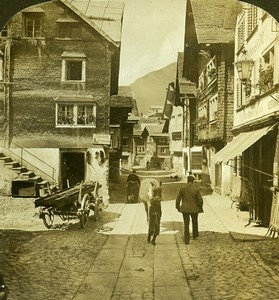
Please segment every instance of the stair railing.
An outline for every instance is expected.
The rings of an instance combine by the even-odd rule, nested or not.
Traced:
[[[27,163],[29,165],[30,165],[35,168],[35,170],[39,171],[39,172],[44,174],[48,179],[51,183],[51,185],[56,185],[55,172],[56,172],[54,167],[48,164],[44,161],[39,158],[32,153],[16,144],[12,142],[13,145],[20,149],[20,155],[19,155],[13,151],[12,150],[11,148],[9,149],[2,145],[0,146],[3,148],[10,153],[11,153],[17,157],[20,161],[20,165],[23,166],[24,163]],[[26,153],[34,159],[38,161],[45,166],[51,170],[50,173],[48,173],[40,168],[41,167],[36,166],[22,157],[25,155],[23,154]]]

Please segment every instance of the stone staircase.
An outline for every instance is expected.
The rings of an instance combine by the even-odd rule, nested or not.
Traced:
[[[50,185],[48,181],[42,179],[42,177],[35,174],[34,171],[28,170],[25,166],[21,166],[20,163],[8,156],[2,152],[0,152],[0,164],[16,173],[17,174],[12,181],[11,192],[12,197],[36,197],[43,196],[50,191]]]

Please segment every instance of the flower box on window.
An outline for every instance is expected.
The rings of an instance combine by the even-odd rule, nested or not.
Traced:
[[[260,91],[260,93],[263,93],[267,91],[273,87],[274,83],[274,70],[273,66],[270,65],[265,68],[266,69],[261,70],[260,68],[259,76],[259,80],[257,85]]]
[[[69,127],[67,126],[76,127],[96,127],[96,104],[92,97],[81,97],[77,96],[72,98],[68,97],[58,97],[56,100],[56,127]]]

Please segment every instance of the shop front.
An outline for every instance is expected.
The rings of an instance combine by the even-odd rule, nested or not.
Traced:
[[[230,168],[230,176],[226,181],[220,184],[229,186],[231,195],[236,191],[240,191],[236,200],[242,205],[246,204],[249,210],[249,223],[254,222],[267,228],[270,224],[272,203],[274,196],[274,175],[277,171],[276,153],[277,135],[277,125],[272,125],[255,130],[240,133],[225,147],[213,156],[213,161],[217,169],[222,169],[222,166]]]

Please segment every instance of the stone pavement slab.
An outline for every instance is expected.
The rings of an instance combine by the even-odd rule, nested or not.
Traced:
[[[206,212],[207,208],[211,208],[214,212],[216,219],[215,217],[216,226],[219,221],[224,227],[224,232],[236,232],[246,234],[261,236],[265,236],[267,232],[267,228],[260,227],[252,223],[248,226],[249,216],[249,212],[237,210],[234,204],[231,208],[232,200],[227,196],[222,196],[216,193],[212,193],[214,194],[208,196],[204,196],[206,206],[205,207],[205,213],[200,215],[200,222],[202,223],[203,219],[207,218]]]
[[[91,272],[85,279],[83,283],[79,289],[77,293],[72,299],[77,300],[87,300],[94,299],[107,300],[111,299],[112,294],[118,278],[118,273],[112,273],[114,272],[103,274],[97,273],[93,273]]]

